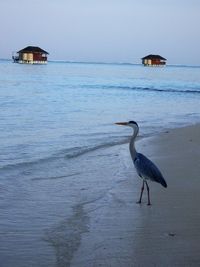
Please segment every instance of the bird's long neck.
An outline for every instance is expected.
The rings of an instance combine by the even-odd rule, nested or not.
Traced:
[[[137,152],[135,148],[135,140],[137,136],[139,131],[138,127],[136,128],[135,126],[134,131],[132,137],[131,136],[129,147],[131,156],[133,161],[135,160],[136,154]]]

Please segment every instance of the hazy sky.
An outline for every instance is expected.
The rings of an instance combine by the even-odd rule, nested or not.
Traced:
[[[200,65],[200,0],[0,0],[0,58],[10,58],[13,51],[17,51],[29,45],[39,46],[50,53],[49,59],[87,61],[125,62],[140,63],[140,58],[151,53],[156,54],[160,54],[168,59],[168,64],[191,64]]]

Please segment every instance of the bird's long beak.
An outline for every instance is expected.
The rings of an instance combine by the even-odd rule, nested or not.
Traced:
[[[114,124],[119,125],[127,126],[129,124],[126,122],[118,122]]]

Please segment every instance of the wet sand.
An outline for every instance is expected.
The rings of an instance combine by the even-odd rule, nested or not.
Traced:
[[[158,136],[143,139],[137,142],[136,146],[139,151],[147,156],[157,164],[162,172],[168,184],[167,190],[157,183],[150,183],[150,189],[152,205],[147,207],[147,196],[145,191],[141,205],[136,204],[140,192],[141,180],[137,176],[130,158],[128,149],[128,145],[123,145],[110,149],[116,164],[112,164],[113,172],[113,179],[116,179],[116,184],[112,187],[98,200],[84,205],[84,210],[89,218],[87,231],[82,234],[79,248],[74,253],[70,265],[74,267],[81,266],[81,267],[100,266],[108,267],[157,266],[200,266],[200,255],[199,251],[200,239],[200,177],[199,173],[200,165],[200,124],[179,129],[170,130]],[[104,177],[106,173],[104,169]]]

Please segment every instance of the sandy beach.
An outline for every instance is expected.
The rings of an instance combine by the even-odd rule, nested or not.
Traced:
[[[146,206],[147,198],[146,191],[143,197],[143,203],[140,205],[136,204],[140,191],[141,181],[137,176],[130,158],[127,144],[111,148],[112,152],[112,156],[115,156],[116,168],[113,172],[118,177],[116,185],[108,190],[109,191],[95,202],[85,203],[83,208],[89,217],[88,225],[86,230],[82,232],[80,244],[70,261],[70,266],[76,267],[105,266],[121,267],[144,266],[200,266],[200,260],[199,248],[200,240],[200,218],[199,205],[200,179],[199,175],[200,157],[200,125],[186,127],[167,131],[159,135],[141,140],[136,143],[137,150],[146,155],[158,165],[164,176],[168,184],[167,190],[157,183],[150,183],[150,187],[152,206]]]

